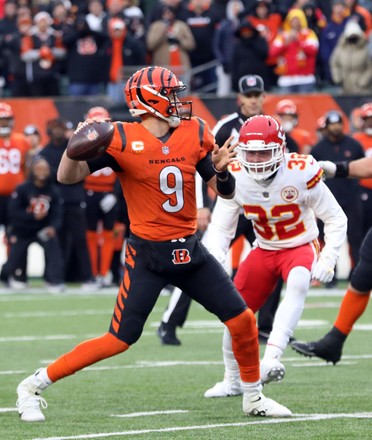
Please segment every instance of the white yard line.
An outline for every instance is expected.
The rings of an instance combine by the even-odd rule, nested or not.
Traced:
[[[167,410],[165,411],[158,411],[140,412],[125,414],[113,414],[109,415],[112,417],[125,418],[139,417],[148,416],[160,415],[179,414],[187,413],[190,411],[186,410]]]
[[[47,437],[42,437],[34,438],[31,440],[67,440],[90,439],[106,438],[124,436],[149,434],[152,433],[164,433],[185,431],[206,430],[218,428],[241,427],[252,425],[277,424],[286,423],[295,423],[307,421],[314,421],[335,419],[342,418],[352,418],[367,419],[372,418],[372,412],[367,413],[362,413],[346,414],[342,413],[338,414],[316,414],[310,415],[298,414],[291,418],[273,419],[263,419],[246,422],[235,423],[199,425],[191,426],[178,426],[155,429],[131,430],[116,432],[96,433],[71,436]]]

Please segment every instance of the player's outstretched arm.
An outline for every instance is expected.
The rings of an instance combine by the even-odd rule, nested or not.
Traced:
[[[349,162],[349,167],[348,176],[350,177],[359,179],[360,178],[371,178],[372,176],[372,157],[365,157],[367,158],[363,158]]]
[[[57,174],[57,178],[58,182],[65,184],[73,184],[81,181],[90,174],[90,171],[86,161],[80,161],[69,159],[65,151],[61,159],[58,169]]]
[[[367,157],[356,160],[348,162],[342,162],[320,161],[318,162],[320,166],[323,170],[326,178],[343,177],[343,178],[347,177],[359,179],[362,178],[372,178],[372,157]]]

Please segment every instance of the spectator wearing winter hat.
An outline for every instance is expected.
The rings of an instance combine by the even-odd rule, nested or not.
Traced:
[[[263,80],[265,84],[270,82],[270,77],[269,68],[266,63],[266,61],[269,51],[268,43],[257,30],[252,23],[249,18],[243,18],[236,32],[237,40],[232,50],[231,74],[232,78],[232,87],[235,92],[239,91],[239,86],[238,86],[240,78],[247,74],[260,76]]]
[[[149,27],[146,40],[147,48],[150,52],[152,57],[152,64],[166,67],[171,70],[187,85],[190,81],[189,75],[191,64],[189,52],[195,49],[196,43],[193,35],[187,23],[176,19],[175,11],[171,7],[165,6],[163,10],[163,15],[161,20],[154,21]]]
[[[270,47],[272,44],[278,33],[283,20],[282,15],[275,10],[271,0],[257,0],[249,12],[248,17],[251,22],[260,34],[260,35],[264,37]],[[269,68],[270,78],[264,82],[267,91],[277,84],[277,76],[274,71],[277,62],[277,58],[269,55],[265,62]]]
[[[61,36],[52,28],[53,20],[49,13],[42,11],[35,15],[34,20],[34,26],[31,32],[23,37],[21,48],[21,59],[26,65],[26,75],[27,81],[30,85],[30,96],[58,96],[60,93],[59,81],[61,70],[61,61],[66,55],[66,50],[63,45]]]
[[[321,33],[320,38],[319,53],[319,57],[321,61],[322,71],[321,75],[322,81],[326,84],[332,84],[332,79],[330,71],[329,60],[341,34],[344,30],[347,20],[348,22],[347,13],[347,9],[344,0],[332,0],[331,5],[331,15],[327,20],[327,24]]]
[[[354,94],[367,95],[372,93],[372,61],[368,54],[368,43],[366,35],[356,21],[351,20],[346,24],[344,32],[341,35],[331,57],[330,62],[331,73],[333,82],[341,87],[344,94]]]
[[[146,60],[146,52],[144,47],[141,42],[128,32],[124,19],[119,17],[109,18],[107,24],[108,28],[108,32],[111,42],[109,54],[110,56],[110,64],[109,81],[107,87],[107,93],[114,104],[118,104],[122,103],[123,97],[123,92],[125,81],[131,74],[134,67],[145,64]]]
[[[300,9],[291,9],[288,13],[283,23],[283,29],[275,39],[270,48],[270,52],[271,56],[278,57],[276,72],[279,75],[278,84],[282,93],[308,93],[314,91],[316,80],[315,75],[316,63],[316,59],[319,47],[319,41],[314,31],[309,29],[304,12]]]
[[[217,83],[217,96],[221,97],[226,96],[230,93],[232,88],[231,85],[232,49],[237,39],[236,31],[240,24],[239,16],[244,9],[244,3],[240,0],[228,0],[226,7],[226,19],[222,20],[214,35],[213,48],[216,59],[221,64],[216,67]]]

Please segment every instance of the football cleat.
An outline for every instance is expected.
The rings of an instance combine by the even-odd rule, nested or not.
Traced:
[[[245,393],[243,399],[243,411],[246,415],[260,417],[291,417],[293,414],[289,409],[273,400],[274,399],[267,398],[261,393],[252,400],[252,397]]]
[[[162,322],[159,327],[157,331],[157,335],[158,335],[161,341],[162,345],[172,345],[177,346],[181,345],[181,341],[177,338],[176,333],[176,327],[172,325],[168,324]]]
[[[285,374],[285,368],[283,364],[279,360],[275,359],[269,359],[267,360],[262,360],[260,364],[260,374],[261,382],[263,385],[267,384],[271,382],[279,382],[284,378]]]
[[[291,343],[292,348],[297,352],[303,355],[311,357],[315,356],[323,359],[328,362],[332,362],[334,365],[341,360],[343,344],[348,336],[341,332],[335,327],[334,327],[324,336],[320,340],[312,342],[299,342],[295,341]]]
[[[47,408],[47,402],[39,395],[42,391],[42,381],[38,377],[39,369],[36,373],[26,378],[18,385],[17,390],[18,398],[16,404],[21,420],[27,422],[40,422],[45,421],[45,417],[41,410]]]
[[[242,387],[241,389],[240,381],[232,382],[225,380],[224,381],[216,383],[213,387],[209,389],[205,392],[204,397],[209,398],[222,397],[226,397],[235,396],[243,394]]]

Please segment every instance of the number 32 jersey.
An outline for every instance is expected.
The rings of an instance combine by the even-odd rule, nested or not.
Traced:
[[[262,249],[275,250],[298,247],[317,239],[319,233],[316,218],[320,219],[325,223],[326,245],[328,249],[338,248],[344,239],[345,229],[345,215],[338,203],[321,178],[323,172],[314,158],[310,155],[301,155],[294,153],[286,153],[282,165],[273,179],[269,182],[261,184],[251,178],[246,169],[237,161],[233,162],[230,169],[236,180],[236,192],[234,198],[230,200],[218,198],[208,230],[205,242],[207,246],[218,259],[223,260],[222,255],[227,253],[231,241],[235,233],[239,215],[242,209],[247,219],[252,220],[256,238],[256,245]]]

